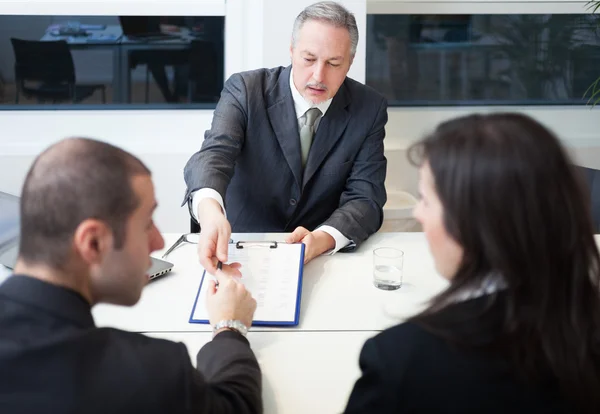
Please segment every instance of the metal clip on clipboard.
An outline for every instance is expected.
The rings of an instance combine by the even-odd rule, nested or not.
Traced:
[[[272,249],[274,249],[278,247],[278,242],[276,241],[239,241],[237,242],[236,243],[236,248],[239,249],[243,249],[244,245],[248,245],[250,247],[254,246],[261,247],[267,247],[267,246]]]

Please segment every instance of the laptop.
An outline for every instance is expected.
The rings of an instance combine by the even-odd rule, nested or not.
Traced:
[[[6,193],[0,191],[0,264],[12,270],[13,270],[17,260],[20,235],[20,198],[16,196]],[[148,272],[149,280],[153,280],[170,272],[174,266],[171,262],[151,257],[152,264]]]
[[[161,32],[159,18],[156,16],[119,16],[119,20],[122,28],[123,34],[132,40],[146,41],[159,40],[168,40],[179,39],[180,36]]]

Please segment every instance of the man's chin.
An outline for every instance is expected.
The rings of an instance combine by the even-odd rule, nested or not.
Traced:
[[[312,105],[318,105],[326,101],[326,100],[330,98],[326,95],[325,95],[322,97],[318,97],[310,94],[306,94],[304,97],[306,101]]]
[[[119,297],[106,298],[105,300],[102,300],[102,302],[120,306],[130,307],[135,305],[139,302],[142,293],[142,289],[138,290],[140,291],[134,292],[129,292],[129,295],[125,296],[126,295],[119,295]]]

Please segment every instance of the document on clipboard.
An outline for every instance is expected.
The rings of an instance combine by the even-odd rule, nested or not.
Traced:
[[[257,306],[252,325],[257,326],[293,326],[298,325],[301,299],[304,255],[304,244],[289,244],[277,242],[246,242],[240,241],[234,244],[229,244],[228,253],[228,262],[240,262],[242,276],[241,281],[256,300]],[[189,322],[208,324],[209,320],[206,304],[206,298],[209,281],[214,277],[204,271],[191,314]]]

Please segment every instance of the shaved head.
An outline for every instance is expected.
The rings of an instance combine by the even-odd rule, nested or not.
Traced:
[[[125,238],[125,224],[128,217],[135,209],[139,202],[131,185],[132,177],[138,175],[150,175],[149,169],[138,159],[125,151],[107,143],[85,138],[69,138],[56,143],[39,155],[28,172],[22,191],[21,206],[21,234],[28,236],[20,238],[20,258],[30,264],[43,264],[59,269],[67,262],[70,252],[74,231],[83,220],[93,218],[106,222],[114,234],[116,248],[121,246]]]

